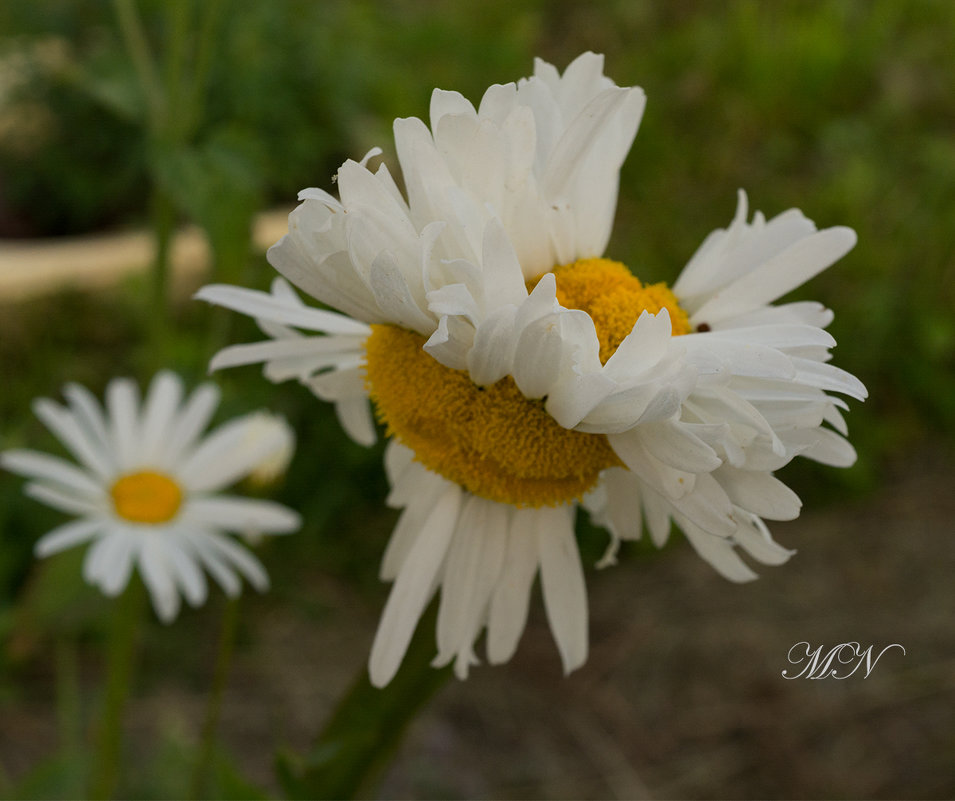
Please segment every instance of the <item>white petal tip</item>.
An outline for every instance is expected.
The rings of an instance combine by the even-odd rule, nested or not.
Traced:
[[[372,654],[368,667],[370,684],[378,689],[382,689],[387,686],[394,677],[397,671],[398,665],[385,665]]]

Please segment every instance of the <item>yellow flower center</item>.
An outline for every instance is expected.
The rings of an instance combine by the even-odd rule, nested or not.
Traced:
[[[415,452],[415,458],[426,467],[481,497],[519,507],[557,505],[579,498],[596,484],[601,470],[622,464],[604,435],[583,433],[563,428],[545,411],[543,400],[525,398],[509,375],[486,388],[474,384],[466,371],[446,368],[423,350],[424,336],[393,325],[374,325],[366,344],[366,380],[378,417],[389,433]],[[557,298],[564,307],[585,310],[594,320],[600,344],[600,358],[605,363],[629,332],[644,308],[654,314],[664,307],[669,310],[675,335],[691,329],[673,294],[662,284],[645,287],[621,264],[601,259],[591,259],[556,268]]]
[[[668,309],[673,335],[687,334],[692,330],[686,313],[679,305],[677,298],[664,283],[645,285],[621,263],[599,258],[581,260],[555,268],[558,300],[563,307],[586,311],[593,319],[600,344],[600,361],[605,364],[631,330],[634,324],[644,310],[654,315],[664,308]]]
[[[121,476],[113,485],[110,492],[117,515],[132,522],[156,524],[165,522],[173,518],[179,510],[182,499],[182,491],[176,482],[166,475],[151,471],[142,471]]]

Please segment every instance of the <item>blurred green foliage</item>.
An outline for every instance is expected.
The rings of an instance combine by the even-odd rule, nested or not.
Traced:
[[[860,234],[856,250],[795,294],[834,307],[835,363],[863,378],[871,393],[848,417],[860,464],[845,472],[801,462],[782,475],[811,503],[875,490],[883,470],[929,442],[951,448],[955,414],[955,5],[944,0],[825,2],[675,2],[492,0],[482,3],[363,0],[229,0],[224,9],[200,109],[185,147],[151,151],[143,134],[145,108],[108,4],[91,0],[35,0],[0,6],[0,62],[17,62],[19,78],[0,94],[0,230],[8,235],[56,235],[140,222],[149,213],[146,183],[153,179],[176,199],[176,208],[224,242],[239,241],[249,213],[268,202],[290,203],[303,186],[330,187],[338,163],[380,144],[391,164],[390,123],[397,116],[426,116],[431,87],[458,89],[475,102],[487,85],[529,74],[535,54],[562,68],[584,49],[606,53],[606,71],[617,83],[642,85],[648,94],[648,108],[622,176],[616,227],[607,255],[627,262],[643,279],[672,281],[707,233],[730,222],[740,186],[768,217],[797,205],[820,226],[849,225]],[[384,597],[375,572],[395,514],[385,508],[380,449],[362,450],[342,435],[330,409],[297,385],[272,386],[251,366],[215,376],[225,393],[219,419],[263,406],[286,415],[299,435],[298,451],[277,499],[303,512],[303,533],[263,545],[275,588],[268,602],[309,604],[300,588],[316,572],[332,572]],[[80,381],[100,395],[111,375],[130,374],[145,382],[158,365],[142,322],[148,315],[149,292],[141,278],[107,292],[56,295],[0,309],[0,447],[59,448],[29,411],[34,396],[57,396],[65,381]],[[20,479],[0,474],[0,637],[13,645],[0,652],[0,699],[22,692],[22,678],[49,638],[65,635],[97,640],[98,595],[82,585],[75,565],[32,563],[31,545],[59,516],[22,496]],[[198,382],[227,325],[229,342],[254,341],[260,334],[246,319],[194,303],[176,308],[160,352],[166,364]],[[161,0],[139,3],[151,47],[161,55],[170,19]],[[246,284],[265,288],[273,274],[263,258],[248,259]],[[585,557],[596,560],[604,543],[601,535],[583,523]],[[174,657],[189,666],[188,645],[173,644]]]

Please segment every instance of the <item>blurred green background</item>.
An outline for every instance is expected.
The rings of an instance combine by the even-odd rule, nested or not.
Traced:
[[[617,219],[608,255],[626,262],[642,279],[672,281],[708,232],[731,221],[739,186],[768,217],[796,205],[820,226],[849,225],[858,232],[859,244],[847,257],[795,294],[834,308],[835,363],[862,378],[871,395],[847,417],[860,462],[845,472],[800,462],[782,472],[810,509],[846,508],[880,496],[891,477],[922,466],[927,454],[951,466],[955,411],[955,5],[949,2],[604,2],[360,0],[223,0],[191,4],[143,0],[138,7],[169,107],[157,114],[123,40],[114,6],[98,0],[37,0],[0,6],[0,238],[61,237],[172,222],[200,224],[214,247],[216,277],[265,288],[274,272],[248,245],[248,223],[256,210],[290,204],[303,186],[328,188],[340,162],[380,144],[393,167],[390,124],[395,116],[426,116],[431,88],[457,89],[476,102],[487,85],[529,75],[535,55],[563,68],[584,49],[606,54],[605,72],[620,85],[642,85],[648,96],[647,112],[623,172]],[[284,605],[318,626],[347,618],[349,610],[308,589],[332,581],[373,618],[387,590],[376,579],[377,565],[395,515],[382,507],[386,489],[378,448],[366,452],[346,440],[329,409],[296,384],[271,386],[251,366],[215,376],[224,391],[221,419],[264,405],[288,416],[299,437],[298,453],[276,498],[301,510],[307,522],[302,533],[262,547],[275,589],[248,603],[279,617]],[[0,296],[0,444],[59,450],[30,412],[30,401],[77,380],[100,394],[111,376],[127,373],[145,382],[161,363],[198,382],[217,346],[259,338],[249,321],[182,299],[174,304],[158,346],[146,324],[153,296],[149,279],[132,278],[107,291],[69,291],[13,304]],[[0,709],[11,715],[50,695],[56,642],[79,642],[80,686],[94,685],[103,600],[79,581],[78,553],[36,566],[31,544],[60,517],[21,496],[21,480],[0,474]],[[154,678],[163,659],[176,664],[186,685],[202,688],[210,664],[203,642],[216,627],[215,602],[166,630],[156,626],[148,635]],[[36,794],[55,794],[61,774],[30,774],[32,754],[7,744],[9,782],[32,776]],[[127,777],[127,792],[154,797],[179,793],[168,772],[156,767],[148,779]],[[581,525],[586,554],[595,558],[603,544],[600,535]],[[667,558],[694,559],[679,536]],[[651,560],[649,549],[635,544],[623,558]],[[439,783],[436,794],[459,792]]]

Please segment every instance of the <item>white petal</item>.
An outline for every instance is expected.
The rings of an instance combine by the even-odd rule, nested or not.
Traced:
[[[467,354],[467,368],[472,381],[479,386],[489,386],[511,372],[514,353],[514,309],[505,307],[494,311],[482,322],[475,332],[473,343]]]
[[[688,540],[701,557],[717,570],[721,575],[731,581],[739,583],[751,581],[757,578],[757,574],[747,565],[743,561],[735,551],[731,540],[707,533],[687,521],[680,520],[680,524]]]
[[[714,450],[694,433],[690,427],[675,420],[671,419],[643,424],[639,429],[643,443],[647,450],[663,462],[677,469],[695,473],[709,472],[720,466],[722,462]]]
[[[183,453],[190,449],[198,436],[207,426],[219,403],[220,393],[218,387],[210,383],[204,383],[196,389],[185,404],[166,441],[160,459],[160,466],[168,468],[179,461]]]
[[[188,534],[175,531],[169,532],[172,536],[167,544],[167,552],[171,568],[177,582],[188,602],[194,607],[200,606],[206,600],[208,592],[206,578],[197,565],[196,560],[188,545],[189,539]]]
[[[8,450],[0,454],[0,466],[12,472],[60,485],[74,494],[95,500],[104,498],[103,486],[87,473],[62,459],[32,450]]]
[[[167,370],[155,374],[143,407],[141,441],[139,447],[142,463],[147,464],[158,462],[162,449],[162,442],[170,435],[183,392],[182,382],[178,375]]]
[[[326,234],[321,226],[313,227],[303,216],[316,211],[314,201],[307,200],[289,216],[290,232],[267,251],[267,260],[277,271],[313,297],[345,313],[354,322],[377,323],[385,321],[364,278],[357,270],[341,241],[342,250],[328,253],[328,242],[322,242],[322,249],[316,248],[316,240]],[[330,330],[329,321],[300,318],[300,327],[311,329],[317,322],[322,326],[314,330]],[[342,227],[342,223],[328,220],[329,225]],[[343,216],[340,208],[334,215]],[[336,328],[343,321],[334,321]],[[349,333],[358,333],[353,328]]]
[[[254,363],[295,358],[303,358],[308,362],[311,356],[315,363],[314,369],[322,369],[329,357],[338,354],[352,353],[360,354],[365,337],[350,335],[331,335],[333,336],[296,337],[229,346],[218,352],[211,361],[209,367],[210,371]]]
[[[767,472],[741,470],[725,465],[713,474],[735,504],[761,517],[778,520],[791,520],[798,517],[802,503],[796,494],[780,481]]]
[[[562,194],[578,166],[594,145],[600,141],[599,133],[613,116],[626,104],[630,95],[630,90],[615,87],[597,95],[576,118],[564,133],[548,163],[547,170],[541,181],[544,192],[549,197],[556,198]]]
[[[370,274],[370,285],[378,305],[388,320],[427,336],[434,330],[435,322],[434,318],[423,310],[427,308],[426,302],[420,303],[415,299],[406,279],[393,253],[385,252],[377,257],[371,267]]]
[[[251,531],[262,534],[288,533],[297,530],[301,524],[301,517],[294,511],[280,504],[267,500],[225,496],[193,497],[187,503],[181,514],[184,521],[196,521],[204,527],[244,533]]]
[[[359,398],[339,401],[335,403],[335,409],[338,420],[345,432],[358,444],[368,447],[374,445],[377,440],[377,435],[370,404],[366,396]]]
[[[591,433],[620,434],[633,428],[661,392],[660,386],[656,382],[643,384],[622,390],[611,392],[584,416],[581,422],[575,426],[576,430]]]
[[[786,444],[802,448],[798,454],[827,465],[838,467],[848,467],[854,464],[857,458],[857,453],[851,444],[839,434],[824,428],[820,428],[812,431],[793,431],[782,435]]]
[[[730,372],[736,375],[788,380],[796,376],[796,369],[791,358],[776,348],[768,347],[753,341],[743,340],[735,340],[712,336],[708,334],[688,334],[681,338],[681,344],[687,348],[687,359],[694,364],[699,356],[708,364],[714,357],[718,358]]]
[[[523,330],[519,337],[512,367],[512,374],[521,392],[528,398],[540,398],[547,394],[559,375],[559,370],[563,351],[562,342],[555,318],[537,320]]]
[[[112,453],[104,449],[95,432],[86,430],[81,424],[76,415],[47,399],[42,398],[34,401],[32,408],[37,416],[76,458],[91,470],[102,477],[110,477],[114,472],[114,457]]]
[[[492,218],[485,227],[482,260],[484,268],[485,289],[486,295],[484,300],[488,308],[521,304],[528,296],[520,264],[506,231],[498,218]]]
[[[473,325],[481,318],[482,313],[468,286],[462,283],[453,283],[444,285],[427,293],[428,310],[435,316],[455,316],[467,318]]]
[[[106,511],[104,500],[97,502],[84,497],[80,497],[69,491],[37,482],[31,482],[24,487],[24,494],[47,505],[67,513],[82,516],[98,515]]]
[[[215,531],[207,530],[205,540],[222,557],[248,579],[254,588],[260,592],[266,591],[269,586],[269,579],[266,570],[256,556],[247,549],[233,541],[230,537],[219,534]]]
[[[834,347],[836,343],[833,337],[827,332],[816,326],[797,324],[765,324],[746,328],[732,327],[711,331],[705,334],[693,334],[687,335],[694,340],[706,338],[709,343],[721,340],[754,343],[773,348],[784,349],[808,346]],[[691,340],[681,340],[682,345]]]
[[[572,368],[564,371],[549,391],[545,408],[558,424],[565,428],[576,428],[584,418],[588,418],[612,393],[616,386],[615,382],[601,374],[581,374]]]
[[[391,581],[397,577],[406,559],[439,498],[446,488],[447,482],[430,473],[420,465],[414,464],[415,469],[407,471],[413,474],[412,480],[413,486],[409,489],[415,496],[403,511],[390,538],[383,557],[379,575],[382,580]],[[394,491],[389,496],[390,505],[402,505],[394,503]]]
[[[824,364],[801,358],[793,358],[792,360],[797,369],[795,378],[798,382],[821,389],[834,391],[846,394],[859,400],[864,400],[868,395],[866,388],[859,379],[847,372],[832,365]]]
[[[566,508],[543,507],[537,511],[538,544],[540,557],[541,583],[547,617],[560,653],[565,675],[579,667],[586,661],[588,650],[588,616],[585,580],[574,532],[571,511]]]
[[[84,557],[82,569],[82,574],[85,581],[90,584],[99,585],[105,577],[104,568],[108,563],[110,554],[116,543],[123,536],[114,528],[108,528],[101,537],[96,540],[89,548]]]
[[[785,563],[796,552],[781,546],[773,540],[768,529],[759,517],[741,511],[739,527],[733,539],[754,558],[763,564],[778,565]]]
[[[467,360],[474,336],[474,330],[471,324],[462,318],[450,317],[445,317],[440,318],[434,331],[423,347],[425,351],[443,365],[452,369],[467,369]]]
[[[725,537],[731,536],[736,527],[732,509],[731,495],[725,489],[711,474],[702,474],[697,477],[692,491],[677,500],[668,499],[681,518],[690,520],[698,528],[710,535]]]
[[[441,666],[456,657],[455,672],[459,678],[466,678],[468,669],[474,660],[473,645],[482,624],[490,597],[501,570],[507,539],[506,506],[468,494],[463,506],[448,554],[443,578],[437,625],[438,656],[435,663]]]
[[[138,546],[137,536],[127,531],[121,531],[111,537],[112,545],[108,558],[108,563],[103,563],[99,584],[100,588],[107,596],[116,597],[124,590],[128,583],[131,575]]]
[[[537,509],[515,509],[512,513],[502,571],[491,599],[487,627],[487,652],[489,661],[494,665],[508,661],[513,655],[526,624],[532,587],[538,568],[538,536],[536,528]]]
[[[39,558],[46,557],[87,541],[99,534],[103,527],[103,521],[99,519],[91,519],[87,518],[68,522],[53,529],[38,540],[34,548],[34,554]]]
[[[200,289],[193,297],[257,318],[261,318],[287,325],[330,334],[350,334],[367,336],[369,329],[365,324],[344,315],[307,306],[260,291],[225,285],[209,285]]]
[[[172,575],[163,546],[152,536],[145,536],[138,554],[138,564],[140,573],[148,590],[155,610],[159,618],[165,623],[169,623],[177,616],[180,606],[180,596]]]
[[[635,540],[640,538],[642,525],[642,494],[639,480],[629,471],[619,468],[610,468],[603,473],[601,480],[605,486],[607,495],[607,504],[606,515],[608,527],[622,540]]]
[[[137,385],[130,379],[113,379],[107,387],[106,398],[110,421],[110,430],[118,465],[121,470],[127,470],[136,466],[141,454],[141,442],[142,432],[139,416],[139,395]]]
[[[375,687],[383,687],[391,680],[400,665],[418,621],[433,593],[434,581],[443,562],[455,528],[462,498],[462,491],[455,485],[449,485],[438,500],[422,528],[420,535],[406,558],[388,599],[372,646],[369,664],[370,680]]]
[[[659,494],[645,486],[642,493],[643,501],[643,512],[652,541],[658,548],[662,548],[668,540],[671,527],[670,516],[672,508],[668,502]]]
[[[86,435],[93,450],[97,453],[97,457],[106,469],[100,475],[107,476],[112,474],[114,458],[112,452],[112,446],[102,408],[97,400],[88,389],[78,384],[70,383],[64,389],[64,394],[68,401],[74,416],[80,428]]]
[[[755,269],[716,291],[693,315],[693,320],[718,321],[736,314],[744,313],[764,304],[769,303],[804,283],[828,267],[848,252],[855,245],[856,235],[850,228],[835,227],[812,234],[796,242]]]
[[[311,390],[322,400],[334,402],[342,400],[351,400],[368,397],[365,387],[365,379],[362,370],[356,367],[355,369],[331,371],[314,377],[307,382]]]
[[[680,498],[693,489],[696,479],[693,473],[671,467],[649,452],[643,440],[642,426],[638,426],[626,432],[608,436],[608,440],[614,451],[631,471],[655,490],[672,499]]]
[[[667,309],[662,309],[659,314],[653,315],[643,310],[630,332],[623,340],[607,362],[606,367],[607,375],[622,382],[632,379],[655,367],[664,356],[672,340],[672,324]]]
[[[241,584],[240,580],[216,547],[211,543],[208,532],[192,531],[190,538],[192,546],[205,567],[230,598],[237,598],[241,592]]]

